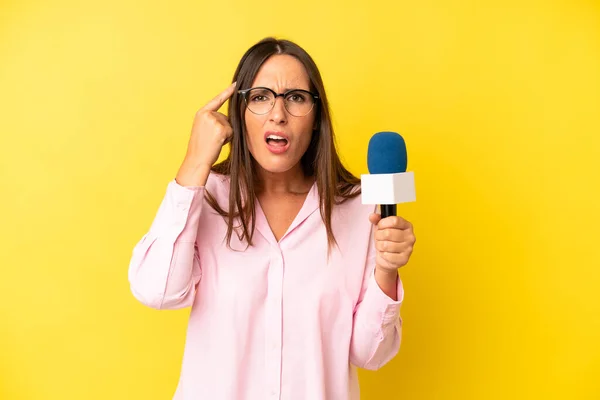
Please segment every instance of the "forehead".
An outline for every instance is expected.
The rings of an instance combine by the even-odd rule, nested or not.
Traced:
[[[260,68],[254,80],[252,86],[264,86],[279,91],[287,89],[301,89],[310,90],[310,82],[307,71],[301,62],[293,56],[287,55],[276,55],[269,58]]]

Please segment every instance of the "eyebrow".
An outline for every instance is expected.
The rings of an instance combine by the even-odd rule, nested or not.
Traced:
[[[283,88],[281,93],[284,93],[293,90],[301,90],[310,91],[310,88],[306,89],[299,87],[292,88],[286,87],[284,88]],[[277,91],[273,88],[265,85],[257,85],[254,87],[265,87],[270,89],[274,91]]]

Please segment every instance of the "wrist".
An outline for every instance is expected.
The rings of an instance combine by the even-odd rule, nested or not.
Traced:
[[[397,290],[398,278],[399,274],[397,269],[393,270],[386,269],[376,266],[374,274],[375,280],[379,286],[382,291],[390,298],[395,301],[397,300]]]
[[[376,265],[375,270],[375,274],[380,276],[382,278],[388,280],[396,280],[399,274],[398,269],[386,269],[382,267],[380,267]]]
[[[184,159],[181,165],[182,167],[193,170],[203,170],[212,168],[212,163],[206,160],[201,157],[195,157],[189,154],[184,158]]]
[[[177,183],[183,186],[205,186],[207,180],[210,173],[211,168],[208,164],[194,162],[189,160],[185,160],[182,164],[178,171],[175,179]]]

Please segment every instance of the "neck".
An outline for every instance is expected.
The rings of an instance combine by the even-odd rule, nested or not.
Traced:
[[[257,191],[262,194],[272,194],[276,195],[285,194],[300,194],[306,193],[310,190],[314,178],[305,176],[300,164],[285,172],[277,173],[270,172],[265,170],[257,164],[258,180],[256,184]]]

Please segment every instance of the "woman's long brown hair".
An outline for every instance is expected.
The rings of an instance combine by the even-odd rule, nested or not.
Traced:
[[[320,73],[314,61],[306,51],[291,41],[272,38],[265,38],[248,49],[240,61],[234,75],[232,82],[237,82],[237,88],[249,88],[263,63],[271,56],[281,54],[294,56],[304,65],[309,77],[312,91],[318,93],[319,99],[316,105],[316,128],[313,132],[311,143],[300,161],[306,176],[315,178],[319,195],[320,213],[326,228],[329,249],[337,243],[331,225],[331,216],[334,205],[360,194],[360,180],[347,170],[342,164],[336,150],[334,135],[327,98]],[[206,192],[206,198],[212,208],[227,219],[228,227],[226,240],[229,247],[233,230],[237,232],[239,239],[251,246],[255,228],[256,214],[255,206],[257,174],[253,164],[253,159],[248,149],[244,116],[245,110],[245,103],[240,95],[236,94],[229,100],[228,113],[233,132],[228,158],[212,167],[212,171],[230,177],[230,189],[228,211],[224,210],[210,193]]]

